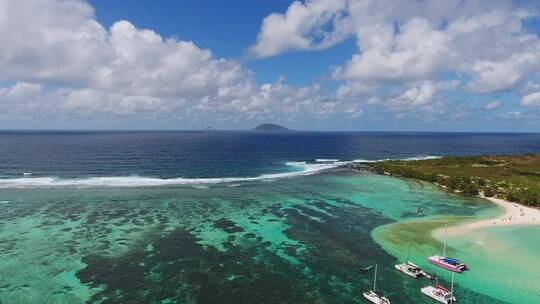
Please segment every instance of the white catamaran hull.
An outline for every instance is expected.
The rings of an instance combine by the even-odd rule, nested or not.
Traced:
[[[428,287],[421,288],[421,292],[424,294],[440,303],[447,304],[453,303],[456,302],[456,298],[452,296],[450,292],[442,290],[433,286],[426,286]]]
[[[423,273],[418,266],[409,262],[405,262],[407,263],[399,264],[395,265],[395,268],[399,271],[407,275],[417,279],[423,275]]]

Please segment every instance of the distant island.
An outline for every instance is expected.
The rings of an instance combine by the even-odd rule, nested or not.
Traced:
[[[293,131],[287,128],[276,124],[270,123],[263,123],[265,124],[261,124],[252,129],[253,131],[266,132],[288,132]]]

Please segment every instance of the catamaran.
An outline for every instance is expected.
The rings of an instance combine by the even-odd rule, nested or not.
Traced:
[[[451,304],[457,301],[453,293],[454,279],[454,273],[452,273],[452,282],[450,291],[438,284],[438,280],[434,286],[428,286],[421,288],[421,292],[431,298],[441,303],[446,304]]]
[[[399,264],[395,265],[395,268],[399,271],[416,279],[420,278],[421,277],[425,274],[418,266],[409,261],[406,262],[401,264]]]
[[[377,267],[377,263],[375,266],[373,289],[373,290],[368,291],[363,293],[364,298],[365,298],[372,303],[379,304],[390,304],[390,300],[384,297],[378,293],[376,291],[377,268]]]
[[[440,267],[451,271],[460,273],[464,271],[469,269],[467,265],[459,260],[454,258],[448,257],[446,255],[447,228],[447,227],[446,225],[445,234],[445,238],[443,244],[443,256],[436,255],[428,257],[428,262]]]
[[[395,268],[399,271],[416,279],[421,278],[419,277],[425,276],[429,279],[433,278],[432,277],[421,269],[420,267],[413,263],[409,261],[405,261],[407,262],[395,265]],[[408,258],[410,250],[410,242],[407,247],[407,252],[405,258],[402,260],[408,260]]]

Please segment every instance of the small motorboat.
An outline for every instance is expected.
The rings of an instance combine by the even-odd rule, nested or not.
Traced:
[[[369,271],[369,270],[373,268],[373,266],[366,266],[368,267],[364,267],[360,268],[360,272],[364,273]]]

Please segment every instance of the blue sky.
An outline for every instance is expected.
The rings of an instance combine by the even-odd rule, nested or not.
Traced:
[[[117,1],[97,0],[89,1],[96,10],[96,19],[108,28],[119,20],[130,20],[139,27],[152,29],[166,37],[177,36],[180,40],[194,40],[199,47],[210,49],[219,57],[236,57],[249,47],[259,30],[261,20],[272,12],[286,10],[291,1],[267,1],[263,3],[256,1],[211,1],[207,0],[197,1],[171,1],[159,0],[155,1],[135,0],[121,0]]]
[[[424,131],[540,131],[540,5],[535,1],[465,1],[451,0],[443,2],[372,0],[241,1],[45,0],[3,0],[8,13],[0,16],[2,46],[0,62],[4,68],[0,73],[0,128],[149,129],[199,129],[209,126],[225,129],[246,129],[263,122],[277,122],[296,129],[315,130]]]
[[[131,20],[139,27],[152,29],[166,37],[177,37],[183,40],[193,40],[199,47],[212,50],[216,57],[235,58],[242,61],[245,66],[256,73],[258,81],[262,83],[276,81],[280,75],[286,76],[287,82],[296,85],[306,85],[325,77],[331,66],[338,65],[347,60],[356,49],[353,38],[330,49],[314,53],[286,53],[267,60],[251,60],[243,57],[259,31],[262,20],[271,13],[286,11],[291,2],[283,0],[269,1],[212,1],[208,0],[198,1],[173,1],[159,0],[150,2],[142,0],[129,1],[125,0],[116,1],[98,0],[89,1],[96,10],[96,19],[109,28],[117,20]],[[294,66],[302,66],[301,70]]]

